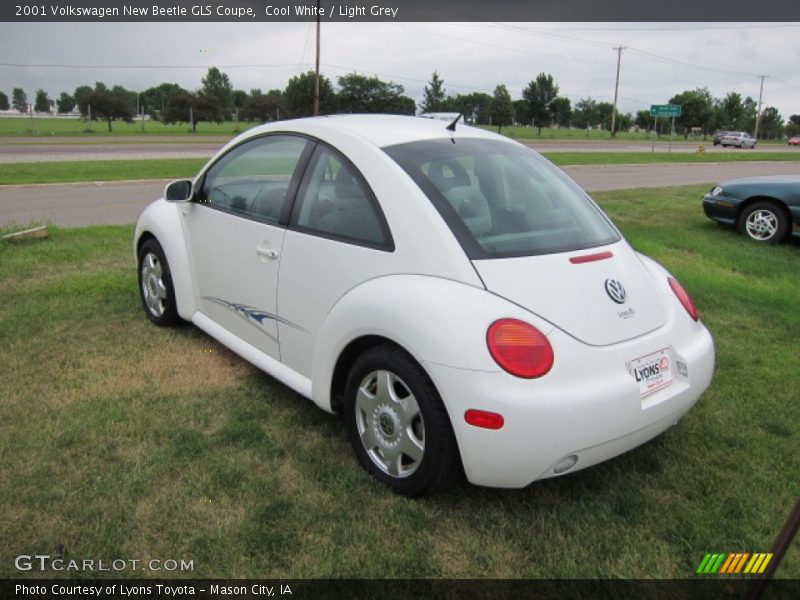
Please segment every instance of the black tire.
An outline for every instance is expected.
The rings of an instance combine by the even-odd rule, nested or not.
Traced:
[[[457,444],[447,412],[435,387],[421,366],[402,349],[391,346],[380,346],[367,351],[356,360],[348,376],[344,407],[345,422],[351,443],[361,466],[374,477],[392,488],[395,493],[411,497],[419,496],[454,482],[463,475]],[[405,454],[402,448],[413,444],[417,448],[413,454]],[[377,387],[379,377],[384,383],[382,388]],[[388,395],[380,392],[390,388]]]
[[[139,294],[145,314],[155,324],[159,326],[167,326],[177,323],[180,319],[177,312],[174,289],[170,268],[162,248],[156,239],[152,238],[144,242],[139,249],[137,265]]]
[[[783,242],[789,236],[791,224],[790,220],[783,208],[775,202],[767,201],[755,202],[747,207],[742,213],[738,221],[738,227],[740,231],[751,239],[760,243],[775,244]]]

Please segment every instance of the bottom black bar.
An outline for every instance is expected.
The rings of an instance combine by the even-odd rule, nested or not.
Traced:
[[[0,599],[82,600],[86,599],[133,600],[168,599],[175,600],[216,600],[227,598],[259,600],[270,598],[285,600],[359,599],[404,600],[409,598],[450,600],[483,599],[616,598],[656,599],[667,598],[693,599],[744,598],[753,583],[751,578],[698,577],[693,579],[677,580],[383,580],[306,580],[284,579],[244,580],[196,580],[180,579],[168,580],[74,579],[70,580],[42,579],[0,580]],[[779,579],[770,581],[761,597],[767,599],[800,598],[800,580]]]

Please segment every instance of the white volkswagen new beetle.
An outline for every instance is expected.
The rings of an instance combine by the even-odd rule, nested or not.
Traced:
[[[686,291],[661,266],[634,251],[591,199],[570,179],[531,149],[483,130],[412,117],[358,115],[302,119],[259,126],[230,141],[192,181],[176,181],[140,217],[134,235],[141,296],[146,315],[159,326],[185,318],[258,367],[328,411],[342,411],[355,453],[366,470],[401,494],[418,495],[465,475],[471,483],[510,488],[585,468],[636,447],[667,429],[692,407],[710,383],[714,366],[714,344]]]

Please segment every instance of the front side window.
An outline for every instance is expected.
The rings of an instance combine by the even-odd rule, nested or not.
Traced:
[[[455,138],[455,144],[449,140],[427,140],[388,147],[383,150],[404,169],[426,194],[448,224],[469,257],[473,259],[536,255],[584,249],[612,243],[620,239],[618,233],[597,206],[567,177],[547,161],[526,148],[505,142],[492,140]]]
[[[272,223],[278,223],[287,201],[289,188],[293,175],[308,142],[303,138],[281,135],[274,135],[254,139],[233,149],[210,168],[204,179],[201,196],[202,201],[217,208]]]
[[[327,237],[372,246],[386,248],[391,245],[391,239],[382,214],[367,184],[353,166],[323,145],[319,145],[312,158],[298,196],[298,205],[292,222],[297,229],[318,234]]]

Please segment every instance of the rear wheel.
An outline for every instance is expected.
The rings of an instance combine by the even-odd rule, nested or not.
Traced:
[[[783,241],[789,233],[790,223],[789,219],[782,208],[774,202],[768,201],[760,201],[752,204],[745,209],[739,219],[739,229],[750,238],[758,242],[775,244]]]
[[[176,323],[179,319],[177,312],[174,290],[169,266],[162,248],[156,239],[152,238],[143,243],[139,251],[138,258],[139,293],[145,313],[152,322],[160,326],[166,326]]]
[[[346,385],[345,420],[350,440],[360,464],[375,478],[391,487],[397,493],[408,496],[418,496],[455,481],[462,474],[455,438],[447,412],[436,389],[422,368],[406,352],[391,346],[381,346],[368,351],[358,358],[352,368]]]

